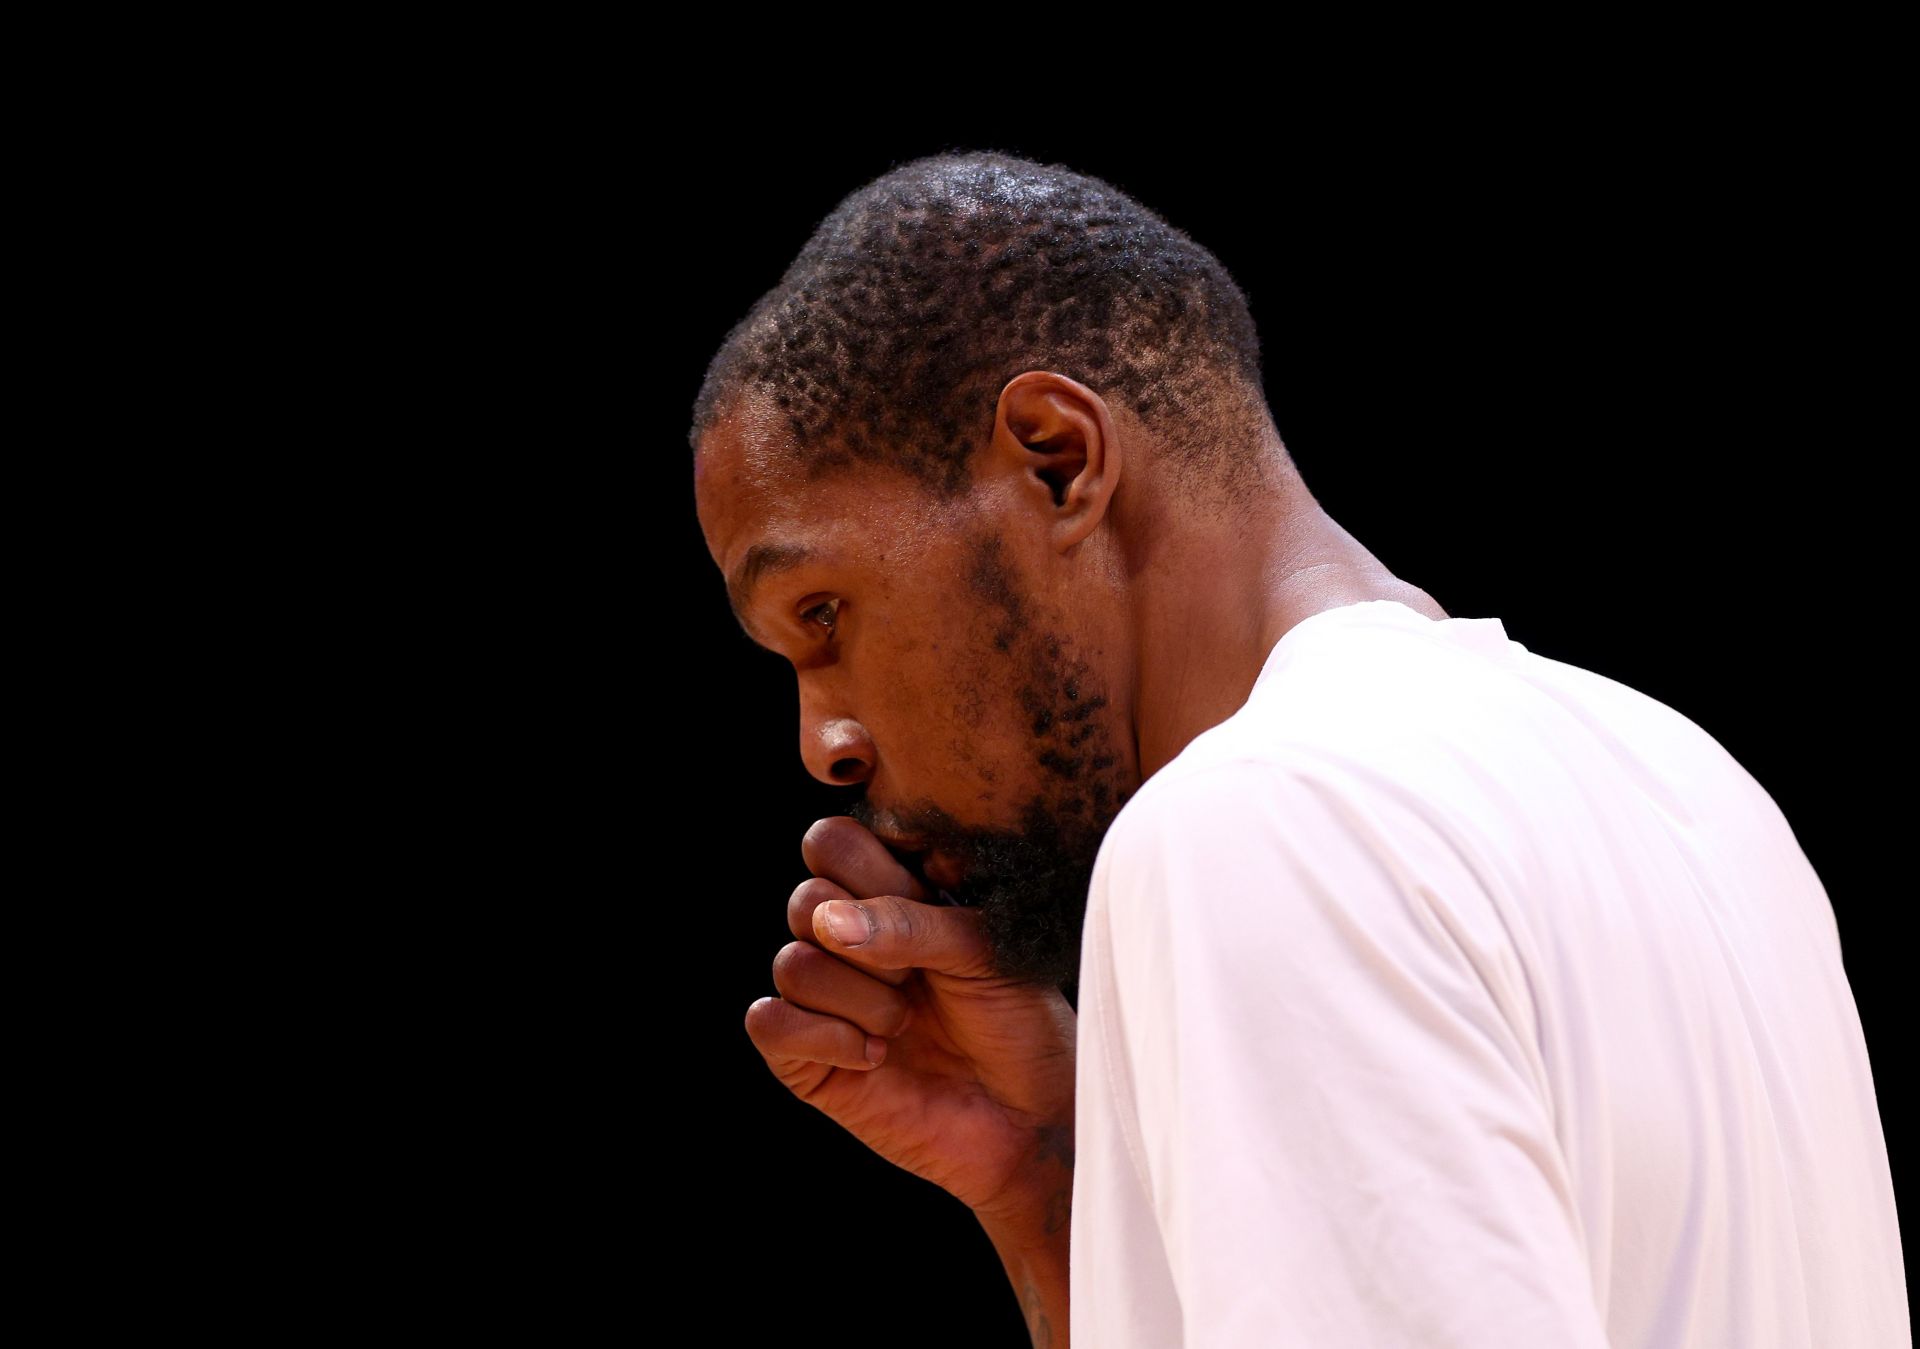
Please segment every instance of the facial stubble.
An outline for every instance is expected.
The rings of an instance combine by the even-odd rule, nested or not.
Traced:
[[[1058,985],[1072,1002],[1077,987],[1085,909],[1100,842],[1130,794],[1107,689],[1054,614],[1042,612],[1021,587],[997,537],[988,533],[972,539],[968,584],[985,603],[991,631],[987,670],[1014,668],[1014,697],[1029,736],[1029,763],[1044,785],[1025,802],[1018,828],[954,831],[967,867],[960,900],[979,909],[997,971],[1006,977]]]

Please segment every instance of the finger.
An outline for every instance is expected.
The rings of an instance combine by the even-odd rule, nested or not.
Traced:
[[[796,887],[788,903],[787,913],[789,928],[795,937],[810,943],[821,943],[814,927],[813,912],[820,904],[833,900],[851,900],[857,897],[831,880],[813,876]],[[892,985],[903,984],[912,977],[912,970],[877,969],[859,957],[857,952],[849,950],[843,953],[836,952],[834,957],[839,963],[855,965],[871,977]]]
[[[775,996],[758,1000],[748,1008],[744,1022],[751,1041],[771,1064],[794,1062],[822,1063],[863,1071],[874,1067],[885,1058],[886,1041],[841,1019],[799,1007]]]
[[[906,997],[887,984],[807,941],[796,941],[784,946],[772,961],[773,982],[782,997],[796,1006],[844,1019],[867,1032],[886,1037],[897,1035],[909,1020],[910,1004]]]
[[[826,817],[815,822],[802,838],[802,855],[810,872],[834,881],[858,897],[890,893],[918,901],[933,899],[919,880],[869,829],[851,816]]]
[[[926,969],[966,978],[991,978],[997,975],[978,909],[919,903],[897,896],[883,895],[860,900],[832,900],[818,905],[813,912],[814,931],[826,951],[850,956],[877,969]]]

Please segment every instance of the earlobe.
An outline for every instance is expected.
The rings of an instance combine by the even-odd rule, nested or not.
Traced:
[[[1117,478],[1120,450],[1109,411],[1099,395],[1079,382],[1051,371],[1026,371],[1003,388],[994,435],[1024,482],[1030,484],[1037,503],[1050,512],[1056,547],[1064,552],[1089,535],[1102,519]]]

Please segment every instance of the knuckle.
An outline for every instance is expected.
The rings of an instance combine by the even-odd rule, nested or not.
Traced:
[[[762,998],[748,1008],[743,1020],[746,1031],[755,1045],[764,1049],[770,1045],[779,1022],[779,1001],[773,998]]]
[[[820,903],[829,899],[845,897],[845,892],[832,881],[819,877],[810,877],[798,885],[791,894],[787,906],[790,921],[796,921]]]
[[[877,914],[882,932],[893,934],[896,943],[910,948],[914,946],[921,935],[922,924],[915,905],[898,896],[889,896],[873,901],[874,907],[881,911]]]
[[[796,940],[785,945],[776,954],[772,962],[772,974],[775,985],[784,994],[796,985],[803,976],[817,950],[807,943]]]
[[[802,844],[803,849],[819,846],[822,840],[836,828],[841,816],[828,816],[816,819],[807,829],[803,835]]]
[[[843,862],[854,844],[855,832],[860,829],[858,822],[849,816],[841,815],[822,818],[809,827],[802,839],[802,855],[809,868],[817,873],[832,872]]]

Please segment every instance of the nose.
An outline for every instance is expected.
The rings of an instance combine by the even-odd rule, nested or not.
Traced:
[[[803,704],[801,732],[801,754],[808,771],[817,779],[831,786],[847,786],[864,782],[874,770],[875,749],[869,733],[859,721],[843,715],[811,715]]]

